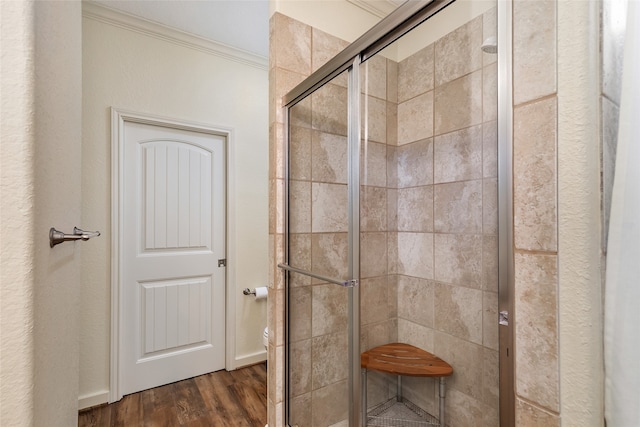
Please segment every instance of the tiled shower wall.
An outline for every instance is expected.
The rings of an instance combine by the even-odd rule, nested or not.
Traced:
[[[497,146],[496,123],[497,116],[496,55],[483,53],[480,48],[486,38],[496,33],[495,9],[474,19],[399,63],[398,68],[397,146],[390,160],[395,163],[397,180],[390,181],[396,202],[397,236],[392,244],[390,269],[397,279],[398,339],[432,352],[453,365],[454,375],[447,380],[447,417],[451,425],[462,426],[481,425],[498,426],[497,245]],[[408,377],[404,382],[406,397],[437,415],[437,390],[435,381]]]

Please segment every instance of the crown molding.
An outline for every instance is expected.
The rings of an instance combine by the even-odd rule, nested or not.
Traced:
[[[380,18],[384,18],[390,13],[396,9],[399,5],[403,3],[403,0],[397,1],[399,0],[346,0],[350,3]]]
[[[82,13],[83,17],[152,37],[160,40],[196,50],[212,55],[253,67],[264,70],[268,70],[268,59],[250,52],[192,34],[104,6],[97,3],[82,1]]]

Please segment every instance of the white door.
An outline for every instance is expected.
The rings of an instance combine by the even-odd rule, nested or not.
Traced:
[[[225,258],[225,178],[225,137],[222,136],[125,121],[123,135],[123,205],[122,274],[122,306],[120,381],[122,394],[127,394],[222,369],[225,365],[225,268],[217,262]]]

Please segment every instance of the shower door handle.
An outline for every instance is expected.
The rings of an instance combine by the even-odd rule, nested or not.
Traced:
[[[349,288],[358,286],[359,282],[357,279],[344,280],[334,279],[305,270],[300,269],[290,266],[286,264],[278,264],[278,267],[284,270],[304,275],[318,279],[327,282],[339,285],[340,286]]]
[[[499,325],[506,326],[510,325],[509,324],[509,315],[508,311],[500,311],[499,314]]]

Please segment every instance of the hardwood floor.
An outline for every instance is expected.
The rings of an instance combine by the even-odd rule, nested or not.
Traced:
[[[224,370],[125,396],[118,402],[81,411],[78,422],[78,427],[98,427],[115,426],[130,427],[140,426],[151,427],[175,427],[179,426],[200,427],[264,427],[267,422],[267,413],[266,364],[262,363],[230,372]]]

